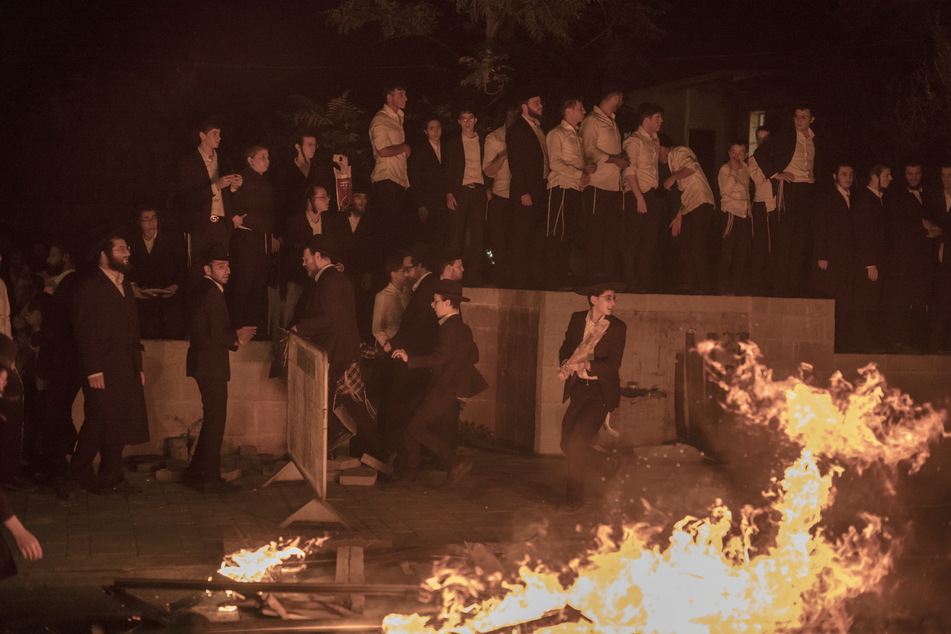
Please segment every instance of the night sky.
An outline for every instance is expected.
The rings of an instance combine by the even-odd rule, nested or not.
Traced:
[[[293,127],[287,115],[296,107],[290,96],[300,94],[321,104],[347,90],[367,121],[379,106],[381,83],[393,76],[406,80],[411,100],[407,110],[410,117],[470,100],[487,114],[480,123],[487,124],[511,95],[488,97],[457,86],[464,73],[455,60],[476,50],[484,35],[455,12],[452,0],[432,0],[443,10],[436,32],[429,36],[385,39],[376,25],[343,37],[326,23],[323,11],[338,5],[327,1],[126,3],[41,0],[27,4],[6,3],[0,11],[4,80],[3,121],[8,161],[4,176],[4,229],[20,237],[47,228],[93,234],[125,219],[129,206],[148,199],[163,205],[174,185],[176,161],[195,144],[189,133],[198,121],[212,114],[224,121],[223,151],[237,152],[244,143],[263,141],[280,147]],[[533,42],[516,28],[502,29],[495,49],[507,55],[515,86],[531,82],[553,98],[571,92],[582,94],[589,108],[599,87],[610,80],[631,89],[724,69],[780,71],[812,101],[850,124],[849,136],[868,128],[872,146],[895,145],[895,154],[907,150],[909,133],[898,128],[887,144],[880,130],[893,116],[904,81],[930,60],[934,47],[931,31],[942,5],[934,1],[862,0],[787,3],[728,0],[714,3],[645,1],[659,31],[652,35],[635,25],[611,24],[618,1],[591,4],[584,20],[572,25],[573,43]],[[936,156],[949,146],[940,128],[922,149]]]

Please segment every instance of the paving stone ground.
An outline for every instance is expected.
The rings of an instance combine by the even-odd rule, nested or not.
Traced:
[[[49,489],[11,495],[17,513],[42,544],[45,558],[35,563],[19,561],[20,575],[0,582],[0,632],[83,632],[98,624],[105,631],[128,631],[132,613],[102,592],[101,587],[118,577],[207,578],[215,573],[224,554],[243,548],[256,548],[278,537],[331,535],[333,543],[365,544],[369,581],[412,584],[421,581],[431,558],[467,543],[484,543],[497,553],[516,553],[528,542],[535,557],[567,560],[590,547],[596,526],[642,520],[668,524],[687,515],[703,516],[718,497],[736,511],[741,504],[755,501],[757,487],[737,480],[737,471],[703,461],[695,449],[679,445],[636,449],[636,453],[594,465],[589,471],[589,504],[579,512],[565,513],[555,509],[563,500],[566,462],[562,457],[530,456],[477,451],[471,475],[450,489],[437,487],[444,474],[434,471],[422,473],[423,486],[412,489],[380,482],[372,487],[328,486],[327,502],[346,520],[347,527],[295,525],[281,530],[280,523],[312,498],[311,488],[299,481],[262,487],[264,476],[252,475],[240,479],[241,491],[228,494],[200,494],[175,483],[160,482],[147,473],[129,472],[128,479],[143,489],[143,494],[126,497],[103,497],[82,492],[70,504],[58,500]],[[882,621],[910,624],[913,629],[888,631],[917,631],[931,622],[951,631],[951,610],[945,597],[951,588],[951,514],[946,498],[933,492],[947,490],[943,472],[936,470],[914,486],[933,495],[922,495],[916,533],[901,563],[916,572],[891,585],[884,599],[862,608]],[[160,592],[151,597],[161,604]]]

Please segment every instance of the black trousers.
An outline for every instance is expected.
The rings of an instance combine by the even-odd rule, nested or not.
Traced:
[[[503,287],[511,286],[512,269],[511,271],[510,237],[512,218],[512,201],[508,198],[494,195],[488,204],[487,235],[489,247],[492,252],[495,265],[495,283]]]
[[[752,223],[751,218],[732,217],[733,224],[731,232],[723,237],[719,258],[718,271],[718,289],[721,294],[733,293],[742,294],[749,292],[749,285],[752,238]]]
[[[51,380],[44,393],[40,469],[51,478],[65,475],[68,464],[67,457],[75,445],[78,436],[72,418],[72,405],[81,387],[80,378],[59,378]]]
[[[585,474],[591,443],[600,429],[609,410],[604,400],[600,386],[596,383],[586,385],[580,382],[575,387],[570,399],[569,405],[562,422],[561,448],[568,456],[568,466],[567,498],[569,502],[584,502]]]
[[[460,403],[453,392],[431,385],[427,390],[419,407],[411,419],[405,435],[404,445],[406,464],[406,475],[411,479],[415,478],[419,468],[421,447],[425,446],[435,454],[447,469],[451,469],[457,462],[455,449],[453,420],[459,417]]]
[[[589,280],[612,279],[617,276],[622,230],[622,209],[623,197],[621,191],[611,191],[589,186],[583,190],[586,232],[585,261],[584,274]]]
[[[220,479],[221,449],[227,416],[228,381],[224,379],[210,379],[196,378],[202,400],[203,421],[191,462],[185,472],[187,478],[198,481],[213,482]]]
[[[80,429],[75,450],[70,463],[69,476],[88,489],[108,488],[114,486],[123,480],[122,455],[125,444],[107,432],[102,412],[110,405],[105,396],[105,390],[95,389],[89,386],[88,381],[84,381],[82,388],[84,396],[84,421]],[[94,472],[93,464],[96,455],[100,456],[98,473]]]
[[[545,286],[550,289],[555,289],[569,285],[572,254],[582,248],[584,236],[584,204],[582,192],[578,190],[556,187],[549,190],[546,218],[546,233],[544,243],[544,260]]]
[[[513,200],[510,207],[511,217],[507,242],[510,269],[510,287],[526,289],[533,288],[538,285],[538,248],[536,232],[537,224],[537,205],[534,200],[532,206],[523,206],[519,200]]]
[[[751,268],[751,289],[754,294],[762,296],[767,295],[771,291],[770,280],[773,274],[772,270],[775,235],[775,211],[767,212],[765,202],[754,202],[751,211],[752,229],[750,270]]]
[[[775,212],[777,218],[775,226],[776,232],[775,277],[777,295],[790,297],[800,297],[805,295],[805,284],[811,271],[813,206],[814,202],[814,183],[791,183],[787,182],[783,184],[784,192],[784,210]]]
[[[388,179],[372,183],[371,190],[372,209],[379,223],[380,234],[387,236],[387,243],[396,249],[407,246],[411,238],[409,229],[410,223],[407,217],[407,192],[400,184]]]
[[[480,281],[482,274],[482,268],[484,253],[484,237],[488,203],[484,185],[476,185],[471,187],[463,187],[456,199],[457,205],[455,210],[449,210],[451,229],[451,236],[450,245],[463,254],[466,277],[474,281]]]
[[[700,205],[682,216],[681,232],[679,236],[681,253],[682,281],[685,288],[711,294],[713,290],[713,267],[710,255],[709,242],[713,205],[707,203]]]
[[[233,327],[257,326],[259,338],[266,334],[267,318],[267,289],[269,266],[268,257],[270,234],[261,232],[238,229],[233,232],[230,251],[231,261],[231,276],[228,286],[230,298],[229,312]]]
[[[663,201],[656,187],[644,193],[648,212],[642,214],[637,212],[637,200],[632,191],[624,193],[624,239],[622,251],[622,272],[630,287],[636,290],[648,290],[653,284],[652,270],[658,241],[660,212]]]

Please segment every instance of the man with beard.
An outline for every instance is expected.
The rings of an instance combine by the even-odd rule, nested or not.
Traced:
[[[539,250],[535,234],[535,229],[545,209],[549,168],[546,137],[539,122],[543,112],[543,101],[536,91],[527,90],[520,104],[522,114],[508,128],[506,134],[509,167],[511,172],[510,194],[512,202],[509,242],[510,268],[514,288],[526,288],[538,281],[538,276],[531,266],[540,261],[536,254]]]
[[[379,233],[378,218],[368,214],[368,205],[367,186],[355,183],[352,205],[341,213],[331,212],[327,214],[328,224],[325,234],[333,239],[339,249],[340,260],[344,266],[344,272],[354,286],[356,305],[356,317],[362,339],[369,341],[372,336],[370,332],[374,297],[373,288],[373,275],[381,266],[381,255],[390,249],[385,249]],[[392,246],[393,242],[387,241],[385,245]]]
[[[53,294],[61,281],[76,271],[73,263],[69,252],[64,251],[61,244],[51,244],[47,261],[46,281],[44,289],[48,293]]]
[[[356,426],[357,441],[364,451],[379,459],[385,457],[375,420],[376,412],[367,398],[359,364],[360,337],[357,325],[353,286],[346,275],[337,270],[336,265],[340,260],[340,253],[334,241],[326,235],[315,235],[303,251],[302,263],[312,281],[300,301],[292,330],[307,338],[326,351],[328,359],[328,410],[331,415],[349,417]]]
[[[852,302],[853,332],[852,340],[858,352],[881,352],[883,340],[881,335],[882,313],[882,270],[886,265],[885,238],[885,220],[883,200],[884,191],[892,181],[891,169],[882,164],[877,164],[868,171],[867,187],[856,192],[852,215],[855,238],[855,256],[854,260]]]
[[[928,332],[927,312],[932,290],[934,261],[937,249],[936,242],[941,229],[926,217],[923,192],[921,187],[922,167],[920,161],[907,162],[904,169],[905,183],[886,199],[886,227],[888,258],[888,274],[885,288],[886,320],[891,338],[892,351],[898,353],[918,353],[928,345],[923,335]]]
[[[71,478],[83,488],[101,494],[125,494],[139,492],[125,479],[122,467],[123,446],[149,441],[149,433],[144,391],[144,375],[137,313],[131,284],[125,275],[129,270],[129,249],[125,239],[113,234],[101,241],[94,252],[98,255],[98,267],[79,282],[74,305],[73,319],[83,378],[84,420],[69,470]],[[97,453],[100,457],[98,473],[94,473],[93,463]]]
[[[203,414],[201,430],[191,462],[182,477],[182,483],[201,492],[220,492],[229,490],[232,486],[222,479],[220,473],[220,453],[227,415],[228,383],[230,376],[229,352],[248,343],[256,332],[254,325],[233,329],[224,295],[224,287],[230,279],[230,265],[227,252],[219,245],[212,245],[202,253],[204,276],[196,288],[195,304],[189,316],[188,327],[190,342],[186,362],[186,374],[196,380],[201,394]]]

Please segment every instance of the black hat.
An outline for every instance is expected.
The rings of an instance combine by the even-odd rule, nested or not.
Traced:
[[[222,261],[229,261],[229,255],[228,250],[224,245],[217,243],[212,243],[204,246],[201,250],[201,263],[203,266],[208,265],[217,260]]]
[[[598,296],[607,290],[612,290],[616,292],[621,292],[626,289],[627,283],[610,280],[600,280],[580,287],[575,288],[574,292],[585,297]]]
[[[0,332],[0,369],[11,371],[15,370],[15,365],[17,353],[17,345],[10,337]]]
[[[462,296],[463,286],[461,282],[449,279],[439,279],[435,286],[433,292],[439,295],[444,299],[455,299],[462,302],[467,302],[471,301],[469,297]]]
[[[339,251],[334,241],[328,236],[322,234],[318,234],[313,236],[306,246],[313,253],[318,253],[335,263],[341,260]]]

